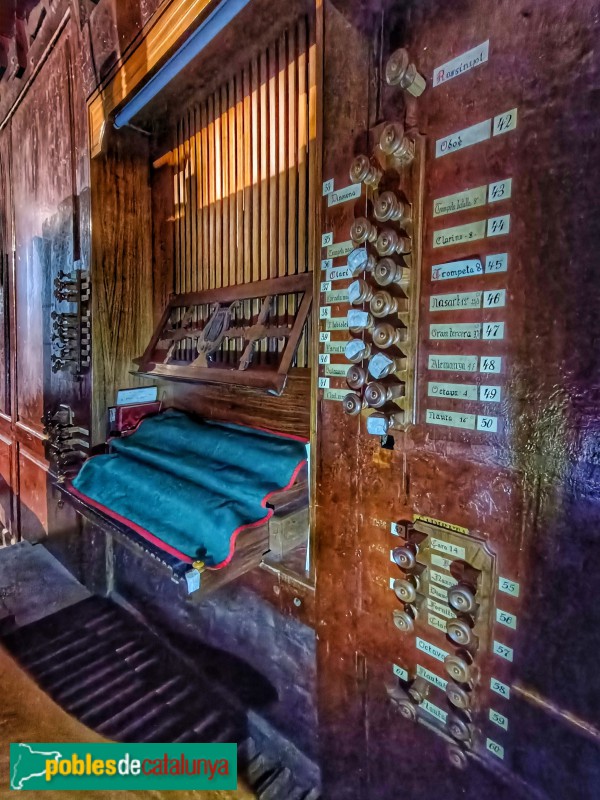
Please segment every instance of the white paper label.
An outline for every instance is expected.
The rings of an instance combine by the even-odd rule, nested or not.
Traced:
[[[474,384],[462,384],[444,383],[428,382],[428,396],[467,400],[477,400],[477,391],[478,387]]]
[[[440,648],[416,636],[416,649],[429,655],[442,663],[448,655],[448,653]]]
[[[336,303],[346,303],[348,300],[348,291],[345,289],[339,289],[341,290],[327,291],[325,293],[325,302],[333,304]]]
[[[519,583],[515,582],[503,577],[499,577],[498,582],[498,587],[499,591],[510,595],[515,597],[519,597],[520,588]]]
[[[320,289],[321,293],[329,291],[331,288],[331,281],[321,281],[320,285]]]
[[[517,629],[517,619],[516,615],[507,612],[500,609],[496,609],[496,621],[501,624],[513,629]]]
[[[327,233],[322,234],[322,247],[326,247],[333,243],[333,235],[332,231]]]
[[[126,389],[122,389],[117,391],[116,405],[119,406],[138,403],[155,402],[158,396],[158,386],[147,387]]]
[[[430,671],[424,667],[417,665],[416,669],[417,675],[423,678],[443,691],[445,691],[447,684],[447,680],[440,677],[434,673]]]
[[[497,290],[487,291],[483,293],[483,308],[493,308],[504,307],[506,302],[506,290],[502,289]]]
[[[476,419],[475,415],[467,413],[426,409],[426,423],[431,424],[473,430],[475,429]]]
[[[434,295],[430,296],[430,311],[448,311],[468,309],[480,309],[482,301],[482,291],[473,292],[455,293]],[[488,294],[494,294],[490,292]]]
[[[478,415],[477,420],[477,430],[479,431],[496,433],[498,425],[498,418],[493,416]]]
[[[484,121],[442,138],[436,141],[436,158],[441,157],[486,140],[490,138],[492,127],[492,121],[488,119]]]
[[[438,551],[443,552],[456,558],[464,560],[465,558],[465,549],[453,543],[431,537],[430,544],[431,548]]]
[[[506,699],[510,699],[510,687],[497,679],[492,677],[490,681],[490,686],[491,690],[498,694]]]
[[[345,354],[348,359],[351,360],[363,352],[365,348],[365,344],[362,340],[358,339],[352,339],[346,343],[345,348]]]
[[[376,379],[378,379],[388,374],[388,370],[393,366],[393,361],[389,357],[382,353],[378,353],[372,357],[369,363],[368,370],[371,375]]]
[[[451,246],[479,240],[486,236],[486,220],[474,222],[452,227],[433,232],[433,247],[437,248]]]
[[[326,277],[327,281],[333,281],[351,278],[350,269],[346,266],[347,267],[343,267],[332,268],[326,270]]]
[[[347,330],[347,321],[345,317],[333,317],[325,320],[325,324],[326,330],[332,331],[333,330]]]
[[[445,355],[441,356],[433,355],[429,355],[428,362],[428,369],[433,370],[459,372],[476,372],[478,368],[478,356]]]
[[[330,194],[333,190],[334,186],[334,179],[329,179],[323,183],[323,191],[322,189],[323,196],[326,196]]]
[[[319,342],[324,343],[329,342],[331,337],[331,335],[329,332],[321,331],[319,333]]]
[[[435,554],[431,554],[430,558],[431,564],[441,568],[450,571],[453,561],[447,558],[442,557]]]
[[[370,314],[368,312],[357,309],[350,309],[347,313],[347,324],[348,328],[356,328],[360,329],[368,327]]]
[[[489,184],[488,191],[488,202],[491,203],[506,200],[510,198],[512,193],[512,180],[511,178]]]
[[[330,362],[330,354],[320,353],[319,354],[318,358],[319,364],[329,364]]]
[[[331,316],[331,308],[328,306],[323,306],[319,309],[319,313],[320,319],[329,319]]]
[[[491,237],[508,234],[510,230],[510,215],[498,216],[500,217],[491,218],[487,220],[487,236]]]
[[[489,39],[481,44],[452,59],[444,64],[435,68],[433,72],[432,85],[435,87],[464,73],[488,61],[489,49]]]
[[[477,276],[483,274],[483,266],[480,259],[467,259],[457,261],[438,264],[432,266],[432,281],[458,279]]]
[[[326,389],[323,394],[323,399],[333,401],[343,401],[346,396],[349,392],[349,389]]]
[[[493,136],[495,136],[503,134],[513,130],[517,127],[517,107],[496,116],[493,120]]]
[[[321,389],[328,389],[330,385],[330,381],[329,378],[323,377],[319,377],[318,380],[318,388]]]
[[[429,594],[434,598],[443,602],[448,603],[448,598],[447,591],[441,587],[437,586],[432,582],[429,586]]]
[[[361,293],[361,285],[359,281],[355,280],[349,285],[348,290],[348,299],[350,303],[355,303],[360,295]]]
[[[441,632],[446,633],[447,631],[447,624],[445,620],[431,613],[428,613],[427,620],[428,624]]]
[[[328,206],[331,207],[360,197],[362,193],[362,183],[356,183],[358,184],[353,184],[342,189],[331,192],[328,196]]]
[[[494,640],[493,645],[493,652],[497,655],[512,663],[514,654],[513,649]]]
[[[479,387],[479,400],[483,402],[500,402],[501,398],[501,394],[502,390],[500,386],[485,386],[483,385]]]
[[[451,588],[453,586],[457,584],[457,580],[450,575],[445,575],[436,571],[432,569],[429,576],[430,580],[443,586],[447,588]]]
[[[443,605],[432,598],[428,598],[428,608],[440,616],[446,619],[456,619],[456,614],[448,607]]]
[[[394,675],[402,680],[407,681],[409,680],[408,672],[404,669],[395,664],[394,663],[392,670]]]
[[[388,426],[385,417],[376,414],[372,414],[367,417],[366,423],[367,433],[371,435],[380,436],[384,436],[387,434]]]
[[[484,185],[433,200],[433,217],[437,217],[465,210],[479,207],[485,205],[487,201],[488,185]]]
[[[486,257],[485,264],[485,273],[495,273],[506,272],[508,268],[508,254],[504,253],[502,254],[490,255]]]
[[[331,341],[326,344],[324,349],[325,353],[332,354],[344,354],[345,350],[346,343],[343,341]]]
[[[504,759],[504,748],[500,744],[488,738],[486,740],[486,749],[500,759]]]
[[[447,719],[447,712],[438,707],[426,699],[425,698],[420,705],[421,708],[434,717],[440,721],[445,724]]]
[[[185,575],[187,589],[188,595],[200,589],[201,577],[200,572],[196,569],[191,569],[186,572]]]
[[[489,718],[492,722],[505,730],[508,730],[508,718],[493,709],[489,709]]]
[[[324,269],[329,269],[333,267],[333,260],[330,258],[326,258],[328,259],[323,259],[321,262],[321,268]]]
[[[431,340],[447,340],[452,339],[469,340],[480,339],[482,327],[481,323],[444,323],[440,324],[431,324],[429,330]]]
[[[324,371],[326,376],[333,377],[340,377],[345,378],[350,367],[350,364],[330,364],[326,366]]]
[[[502,366],[502,357],[482,357],[480,371],[483,373],[490,373],[497,374],[501,372]]]
[[[332,244],[327,247],[327,257],[331,259],[348,255],[353,248],[353,242],[350,240],[348,240],[343,242]]]

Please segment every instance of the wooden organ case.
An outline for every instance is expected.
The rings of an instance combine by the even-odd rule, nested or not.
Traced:
[[[195,61],[118,129],[113,123],[218,4],[192,1],[41,0],[30,8],[26,39],[2,41],[0,111],[0,350],[6,374],[0,386],[0,519],[4,533],[64,545],[63,560],[83,579],[99,552],[105,591],[124,581],[134,597],[136,570],[152,576],[142,601],[150,608],[189,609],[153,576],[166,565],[116,527],[103,551],[102,521],[81,506],[82,532],[55,486],[58,468],[71,469],[106,438],[106,415],[118,389],[155,383],[163,407],[311,438],[310,559],[287,570],[285,534],[256,533],[249,555],[213,582],[236,578],[317,634],[317,711],[309,718],[320,743],[324,796],[333,800],[483,796],[589,800],[598,795],[600,726],[596,655],[600,625],[595,600],[600,578],[596,548],[598,521],[598,308],[596,188],[600,161],[597,132],[598,20],[592,0],[539,0],[535,3],[425,0],[322,0],[281,4],[252,0]],[[255,385],[190,381],[245,362],[232,338],[225,337],[220,358],[196,361],[212,314],[235,312],[241,340],[257,323],[268,297],[269,325],[290,332],[312,282],[314,303],[289,364],[282,343],[252,339]],[[292,505],[295,527],[306,529],[305,509]],[[127,552],[116,575],[109,565],[116,549]]]
[[[586,100],[560,89],[554,110],[546,108],[541,86],[557,86],[557,72],[550,67],[533,87],[532,61],[541,63],[555,38],[541,9],[511,3],[446,5],[438,2],[368,5],[332,1],[324,4],[323,212],[319,348],[318,564],[317,627],[320,643],[321,719],[325,780],[332,797],[462,797],[464,793],[504,797],[592,797],[598,784],[598,716],[594,709],[593,658],[584,657],[570,626],[571,612],[557,608],[548,579],[559,574],[561,563],[587,551],[587,527],[599,512],[581,476],[590,468],[554,451],[551,417],[563,444],[587,437],[590,409],[555,414],[551,385],[575,402],[581,387],[564,360],[551,363],[550,327],[558,325],[562,342],[570,339],[560,307],[573,320],[579,306],[572,296],[559,304],[562,266],[546,249],[557,234],[546,229],[542,215],[571,202],[546,170],[568,182],[580,169],[555,143],[558,105],[580,117]],[[553,53],[555,67],[576,69],[565,39]],[[571,281],[591,292],[591,280],[569,254]],[[577,501],[586,511],[574,530],[569,519]],[[577,634],[591,646],[599,628],[595,625]],[[586,16],[582,3],[568,28],[573,33]],[[597,364],[583,379],[588,391],[597,377]],[[587,560],[585,569],[597,586],[598,572]],[[397,149],[404,157],[388,161],[385,151]],[[571,239],[580,261],[590,257]],[[562,647],[568,643],[581,656],[575,659]],[[559,2],[543,4],[558,13]]]

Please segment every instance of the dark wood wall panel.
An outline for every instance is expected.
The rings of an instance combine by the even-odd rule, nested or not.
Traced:
[[[364,432],[364,421],[344,417],[339,402],[321,402],[317,514],[317,626],[319,642],[320,717],[326,796],[377,800],[404,793],[409,797],[593,797],[599,782],[596,663],[598,570],[590,549],[600,515],[595,485],[597,426],[592,409],[598,386],[598,318],[589,311],[598,304],[598,282],[592,264],[600,229],[588,212],[598,167],[598,142],[590,114],[600,63],[593,45],[597,24],[589,25],[592,3],[549,0],[524,8],[511,2],[446,4],[432,0],[401,7],[389,2],[383,15],[359,2],[325,2],[324,179],[334,178],[336,188],[348,185],[347,170],[353,155],[373,146],[365,134],[372,125],[402,117],[403,93],[379,83],[380,69],[393,49],[405,45],[430,85],[408,110],[427,139],[424,249],[418,341],[420,349],[418,425],[395,435],[394,449],[386,450]],[[485,752],[487,737],[502,746],[502,759],[489,749],[460,772],[450,763],[447,741],[399,714],[385,690],[393,683],[392,665],[422,665],[443,676],[443,665],[423,655],[414,657],[414,638],[395,629],[391,613],[402,607],[389,587],[389,579],[403,576],[390,560],[392,522],[422,514],[464,527],[486,540],[502,571],[520,583],[519,600],[498,594],[495,603],[516,615],[516,631],[491,620],[489,643],[482,649],[484,733],[479,746]],[[461,409],[461,405],[427,399],[427,381],[471,382],[467,377],[427,373],[428,352],[469,353],[468,345],[481,355],[497,352],[505,360],[500,382],[505,399],[496,412],[472,404],[467,411],[498,415],[498,436],[425,424],[425,408]],[[504,342],[430,342],[430,322],[457,322],[460,317],[430,318],[430,294],[494,289],[507,287]],[[509,177],[513,178],[511,202],[433,219],[433,199]],[[436,160],[435,140],[517,107],[517,130]],[[434,230],[510,212],[511,236],[442,249],[432,248]],[[509,253],[509,270],[500,284],[497,276],[432,283],[432,265],[476,254]],[[436,67],[489,39],[489,61],[433,89],[430,82]],[[363,210],[350,204],[327,210],[323,231],[334,230],[334,241],[347,241],[351,220]],[[554,593],[560,575],[577,563],[583,589],[558,604]],[[489,691],[490,675],[502,676],[510,692],[510,703]],[[489,707],[507,716],[508,731],[488,722]],[[493,639],[512,647],[511,662],[492,652]],[[427,638],[451,648],[450,642],[432,628]],[[564,144],[575,136],[580,144],[577,155]],[[562,213],[559,229],[546,223]],[[452,712],[442,692],[439,705]]]
[[[69,90],[68,41],[65,37],[50,55],[42,77],[35,81],[12,121],[12,151],[19,166],[13,170],[13,188],[16,240],[16,265],[17,327],[16,354],[18,370],[16,385],[17,419],[29,427],[41,432],[45,401],[51,381],[50,313],[53,301],[53,278],[60,269],[71,270],[73,261],[74,216],[73,171]]]
[[[104,440],[106,433],[106,408],[114,402],[117,389],[140,384],[129,374],[133,367],[132,360],[143,352],[153,331],[155,279],[152,262],[152,222],[149,177],[150,164],[147,138],[125,130],[111,138],[107,153],[92,161],[92,240],[93,252],[92,277],[93,373],[94,379],[93,416],[94,439]],[[161,287],[161,278],[159,274],[156,279]]]

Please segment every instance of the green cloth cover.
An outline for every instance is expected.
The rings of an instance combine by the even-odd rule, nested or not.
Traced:
[[[232,557],[236,536],[243,528],[265,522],[272,513],[266,507],[268,495],[291,485],[306,459],[305,440],[236,425],[193,419],[180,411],[170,410],[144,420],[133,434],[111,440],[111,453],[89,458],[72,483],[75,494],[123,522],[168,552],[188,561],[202,560],[209,566],[224,566]]]

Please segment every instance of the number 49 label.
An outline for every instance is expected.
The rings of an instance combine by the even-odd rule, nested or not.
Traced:
[[[479,389],[479,400],[483,402],[488,402],[492,403],[500,402],[501,398],[501,386],[483,385]]]

